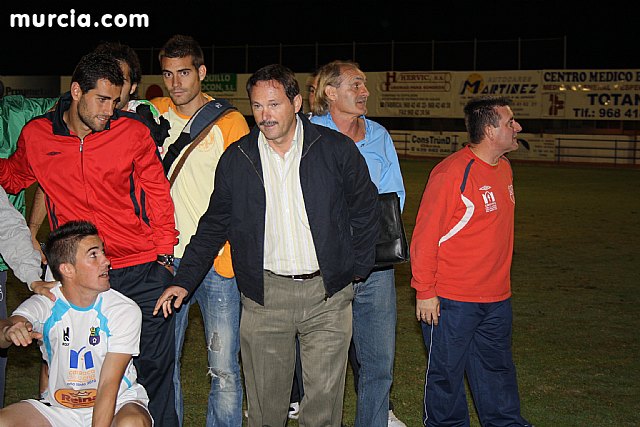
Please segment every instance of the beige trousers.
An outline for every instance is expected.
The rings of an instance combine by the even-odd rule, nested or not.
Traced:
[[[265,306],[260,305],[242,295],[242,310],[240,330],[241,352],[248,404],[249,427],[273,427],[286,425],[293,374],[295,366],[295,336],[299,337],[305,394],[300,407],[299,425],[303,427],[340,427],[341,423],[347,355],[352,332],[352,308],[353,290],[351,284],[328,299],[321,276],[303,281],[296,281],[265,272]]]

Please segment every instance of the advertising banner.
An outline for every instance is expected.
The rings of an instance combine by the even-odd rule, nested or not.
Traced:
[[[541,118],[571,119],[584,120],[640,120],[640,70],[542,70],[542,105]]]
[[[367,84],[370,94],[368,106],[370,116],[385,117],[451,117],[453,112],[453,106],[451,94],[452,86],[452,73],[448,72],[379,72],[375,73],[367,73]]]
[[[58,97],[61,91],[59,78],[55,76],[0,76],[0,98],[12,95],[20,95],[28,98],[31,97],[43,98]],[[68,87],[64,91],[68,90]]]
[[[415,157],[445,157],[461,148],[466,143],[468,138],[466,133],[462,132],[448,132],[397,130],[391,130],[390,134],[397,152],[400,157],[404,156]]]
[[[524,160],[547,161],[551,162],[556,160],[556,135],[544,134],[532,134],[523,133],[518,134],[519,144],[519,148],[516,150],[508,153],[507,156],[510,159]]]
[[[511,101],[511,108],[515,117],[519,119],[528,118],[539,118],[540,112],[540,71],[497,71],[477,72],[459,72],[453,73],[454,77],[453,84],[455,101],[454,102],[454,117],[464,117],[463,107],[471,98],[482,95],[507,96]]]
[[[221,96],[225,94],[235,94],[237,91],[237,74],[233,73],[219,73],[217,74],[207,74],[201,84],[201,90],[212,95]]]
[[[400,157],[445,157],[463,147],[468,141],[468,134],[461,132],[443,132],[394,130],[390,132],[397,152]],[[547,134],[541,135],[523,133],[518,135],[520,142],[518,149],[509,153],[507,157],[512,159],[544,161],[556,161],[556,136]]]
[[[473,97],[481,95],[495,95],[508,97],[516,119],[601,120],[640,120],[640,70],[577,70],[437,72],[429,71],[397,72],[367,72],[367,87],[370,93],[368,101],[368,117],[433,118],[462,118],[464,105]],[[203,90],[213,96],[225,98],[234,104],[243,115],[252,115],[246,91],[246,83],[251,74],[220,73],[208,75],[202,83]],[[21,84],[9,77],[0,77],[0,82],[4,83],[4,94],[19,93],[29,96],[43,96],[47,93],[58,90],[57,84],[50,90],[45,77],[21,78]],[[139,97],[149,99],[159,96],[169,96],[160,75],[144,75],[138,91]],[[304,111],[308,112],[306,84],[309,74],[301,73],[296,75],[304,101]],[[70,78],[65,76],[60,79],[59,91],[63,92],[69,89]]]

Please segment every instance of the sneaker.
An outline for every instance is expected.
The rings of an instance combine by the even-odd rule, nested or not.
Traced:
[[[288,418],[293,420],[297,420],[299,417],[299,402],[291,402],[290,405],[288,413]]]
[[[395,415],[392,410],[389,410],[388,415],[388,427],[407,427],[405,423],[398,419]]]

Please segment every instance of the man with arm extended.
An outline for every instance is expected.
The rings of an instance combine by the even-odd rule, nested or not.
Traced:
[[[177,238],[169,187],[150,131],[135,115],[115,109],[119,101],[124,78],[118,61],[109,55],[91,53],[82,57],[73,74],[70,92],[62,96],[55,110],[27,124],[20,135],[16,152],[7,160],[0,160],[0,184],[8,191],[15,192],[38,181],[45,193],[50,227],[54,231],[60,224],[77,219],[89,219],[98,226],[113,268],[110,274],[111,286],[131,298],[140,306],[143,319],[140,356],[134,360],[139,374],[139,380],[147,389],[150,399],[150,410],[156,422],[164,426],[177,425],[172,377],[175,351],[173,319],[166,321],[152,315],[155,301],[174,275],[165,266],[172,255]]]
[[[0,186],[0,236],[0,252],[4,257],[6,262],[12,269],[16,277],[27,284],[32,290],[32,284],[37,281],[40,281],[41,268],[40,263],[40,257],[36,250],[31,246],[30,234],[24,218],[16,208],[10,203],[7,195],[3,188]],[[6,300],[6,289],[0,290],[0,298],[4,303]],[[6,281],[6,270],[0,273],[3,282]],[[0,318],[6,318],[6,312],[0,315]]]
[[[12,344],[23,346],[29,345],[34,338],[40,340],[40,349],[49,366],[48,399],[41,401],[30,399],[11,405],[0,411],[0,425],[7,426],[98,427],[151,426],[152,422],[147,407],[148,398],[144,388],[136,382],[136,372],[131,360],[139,351],[141,312],[134,302],[116,291],[109,289],[109,262],[104,253],[104,248],[94,224],[83,221],[72,221],[53,231],[47,244],[47,254],[54,277],[61,282],[51,290],[56,296],[55,302],[41,295],[33,296],[19,306],[8,320],[0,320],[0,347],[5,348]]]
[[[301,426],[339,426],[341,421],[347,353],[351,335],[352,282],[368,275],[374,263],[378,218],[376,189],[370,179],[364,159],[344,135],[324,127],[311,124],[300,111],[302,99],[294,73],[280,65],[269,65],[258,70],[248,79],[247,90],[257,126],[246,136],[229,147],[222,156],[216,171],[215,187],[209,206],[187,248],[173,286],[166,290],[155,306],[168,316],[199,283],[226,240],[232,244],[234,268],[243,306],[240,329],[241,350],[248,403],[249,427],[284,425],[287,418],[295,358],[295,337],[299,338],[306,393],[301,403],[299,422]]]
[[[208,399],[207,426],[240,426],[242,422],[242,403],[243,395],[239,359],[240,294],[238,290],[231,262],[231,250],[228,243],[223,247],[203,280],[192,295],[176,314],[176,352],[174,376],[176,395],[176,408],[181,425],[183,420],[183,400],[180,371],[180,363],[190,306],[197,302],[203,318],[211,386]],[[214,174],[221,155],[229,145],[248,133],[249,129],[243,116],[234,109],[230,109],[216,120],[212,127],[207,127],[190,143],[196,146],[189,154],[185,154],[189,146],[185,148],[170,166],[165,168],[172,177],[182,160],[186,159],[171,185],[171,194],[174,202],[176,226],[180,233],[179,243],[175,248],[175,270],[179,271],[184,250],[195,232],[200,218],[207,209],[214,186]],[[169,149],[183,134],[183,130],[193,115],[209,102],[218,102],[201,90],[201,82],[206,74],[203,53],[197,41],[188,36],[175,35],[166,42],[159,55],[163,81],[171,97],[157,98],[151,101],[170,123],[170,131],[161,148],[163,158]],[[197,117],[201,119],[212,110],[202,110]]]
[[[481,426],[531,426],[520,414],[520,403],[511,347],[512,322],[510,272],[513,250],[515,201],[511,166],[503,155],[518,148],[517,135],[522,129],[513,116],[508,99],[500,97],[481,97],[470,100],[464,108],[466,125],[469,135],[469,145],[440,162],[431,172],[417,216],[411,245],[412,287],[416,289],[416,317],[421,323],[428,357],[424,403],[424,425],[430,427],[449,425],[469,426],[469,417],[464,381],[466,374]]]

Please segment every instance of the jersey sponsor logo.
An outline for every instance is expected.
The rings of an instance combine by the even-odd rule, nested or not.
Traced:
[[[94,369],[93,357],[91,351],[87,351],[83,353],[86,347],[83,347],[77,351],[73,350],[74,349],[70,350],[70,360],[69,367],[72,369],[78,369],[80,359],[83,360],[85,369]]]
[[[65,407],[74,409],[81,408],[88,408],[94,406],[97,394],[97,389],[85,389],[81,390],[67,389],[60,389],[55,392],[54,399],[60,404]]]
[[[94,346],[99,344],[100,342],[100,328],[98,327],[91,327],[90,330],[90,334],[88,340],[90,345]]]
[[[492,191],[486,191],[482,192],[482,196],[485,206],[485,211],[487,212],[491,212],[497,210],[497,205],[495,197]]]
[[[62,345],[65,346],[69,346],[70,338],[70,328],[68,327],[63,330],[63,341]]]
[[[69,368],[66,380],[67,385],[75,387],[84,387],[96,383],[96,373],[92,351],[86,350],[86,346],[78,350],[78,351],[71,349],[69,355]]]

